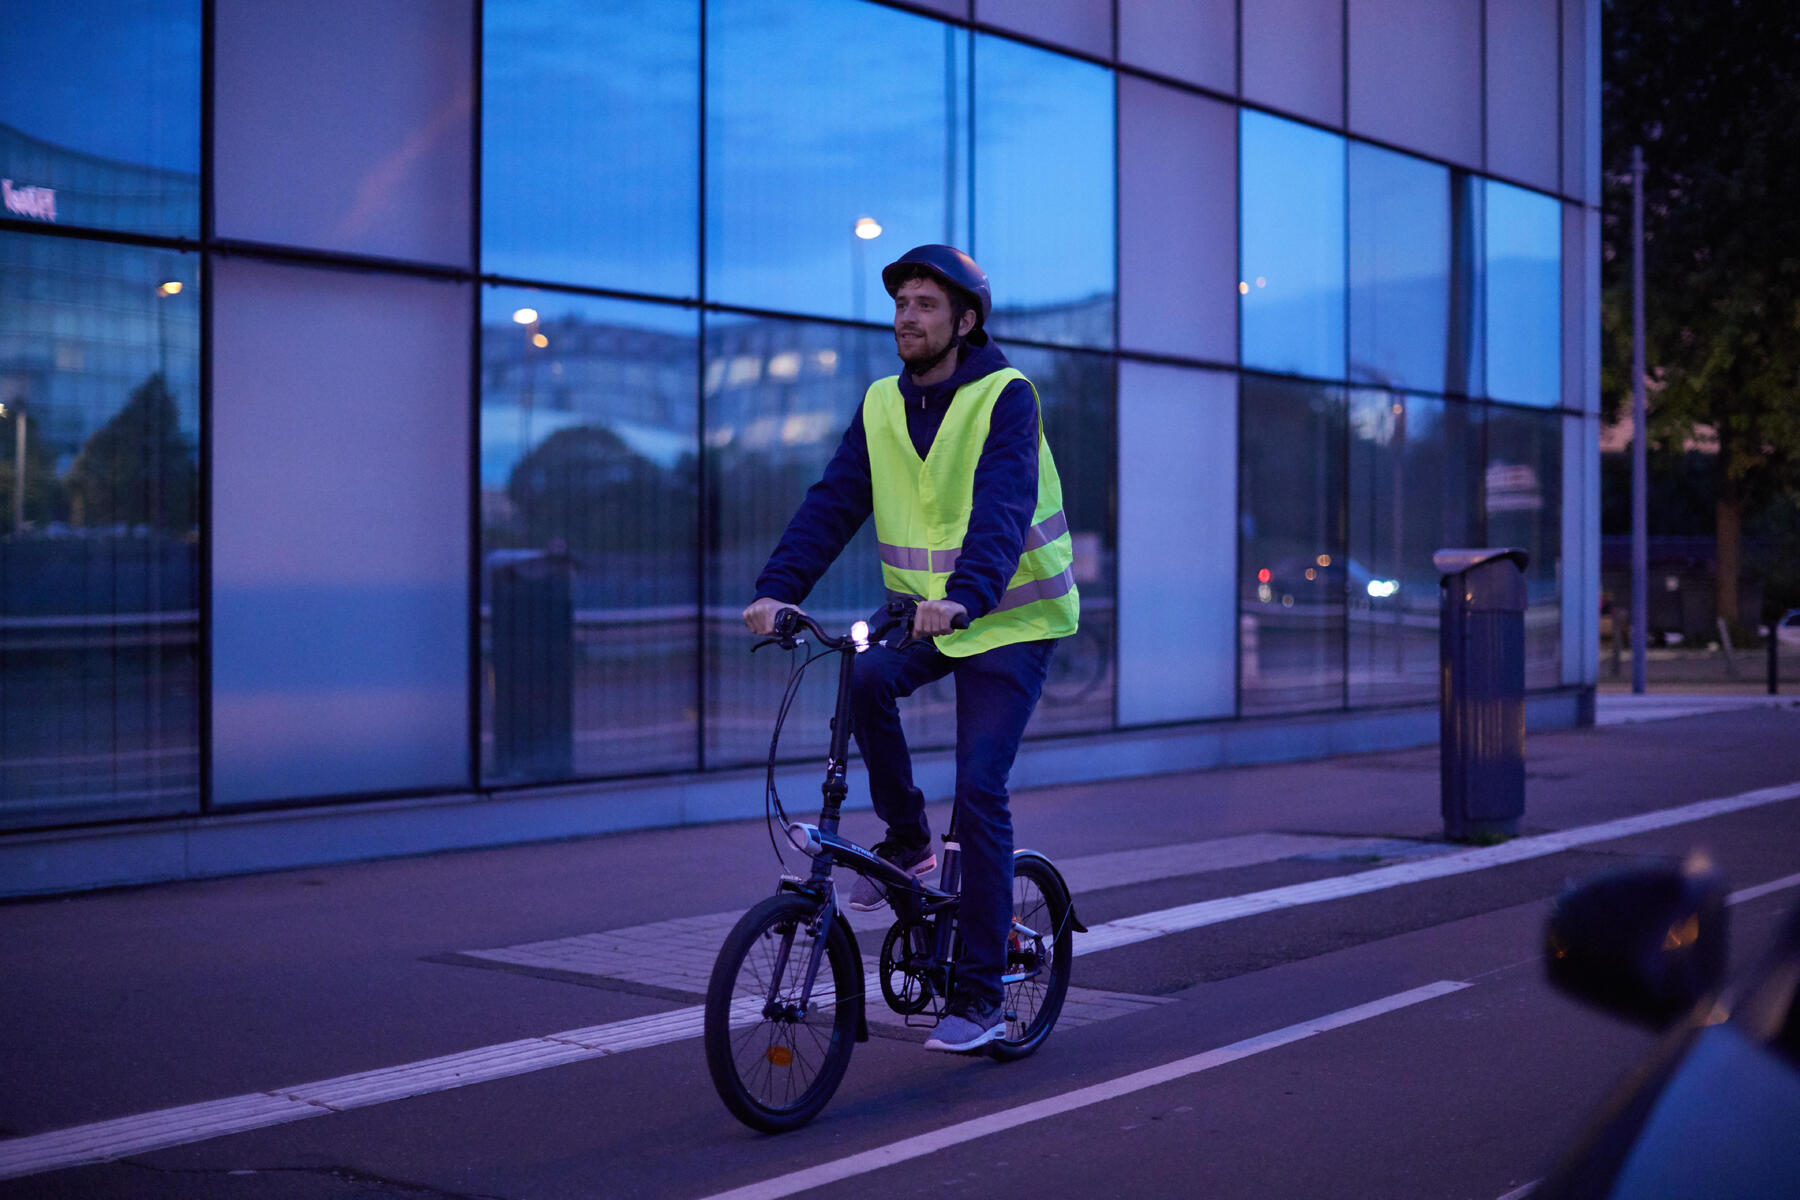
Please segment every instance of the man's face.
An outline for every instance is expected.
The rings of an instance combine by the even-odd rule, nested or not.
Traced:
[[[942,359],[952,340],[954,311],[948,294],[942,285],[932,279],[913,279],[903,282],[895,294],[894,328],[897,353],[909,369],[930,367]],[[964,326],[973,326],[974,313],[964,313]]]

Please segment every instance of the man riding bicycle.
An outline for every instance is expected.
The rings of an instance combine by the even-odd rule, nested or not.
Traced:
[[[1038,394],[983,331],[992,307],[989,278],[969,256],[948,245],[917,246],[883,269],[883,282],[895,301],[894,336],[904,372],[872,383],[821,479],[810,488],[762,573],[743,619],[754,634],[769,636],[777,613],[802,601],[871,513],[875,518],[884,583],[890,594],[918,599],[911,640],[897,647],[875,646],[855,659],[851,725],[870,778],[872,804],[888,830],[875,852],[918,876],[936,867],[922,793],[915,785],[896,701],[949,673],[956,683],[956,830],[962,850],[961,958],[946,1013],[926,1048],[969,1051],[1005,1034],[1001,981],[1011,920],[1013,838],[1006,783],[1025,728],[1039,698],[1055,640],[1076,631],[1079,606],[1059,477],[1043,434]],[[879,884],[863,876],[850,896],[850,907],[867,912],[887,902]]]

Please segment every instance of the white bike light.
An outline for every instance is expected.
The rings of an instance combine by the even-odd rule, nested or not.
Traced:
[[[866,621],[858,620],[851,625],[850,635],[858,654],[865,651],[869,648],[869,626]]]

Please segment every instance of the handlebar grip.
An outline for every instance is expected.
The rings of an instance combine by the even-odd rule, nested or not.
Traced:
[[[951,619],[951,625],[952,629],[960,630],[967,629],[970,623],[966,613],[959,613]]]
[[[799,628],[800,612],[796,609],[789,607],[781,610],[776,614],[773,625],[774,632],[777,637],[786,638],[793,636]]]

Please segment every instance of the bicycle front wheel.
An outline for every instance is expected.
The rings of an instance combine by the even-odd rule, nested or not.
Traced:
[[[809,995],[804,995],[808,968],[817,938],[812,928],[820,909],[817,903],[799,895],[779,893],[747,911],[728,936],[716,961],[707,992],[704,1029],[705,1055],[715,1087],[727,1108],[748,1126],[771,1134],[800,1127],[819,1113],[840,1084],[854,1046],[856,1005],[863,987],[861,968],[838,921],[818,933],[826,938],[825,955]]]
[[[1072,967],[1072,924],[1071,899],[1059,875],[1047,861],[1031,852],[1021,852],[1014,860],[1014,912],[1007,942],[1007,960],[1002,979],[1006,1031],[1000,1039],[989,1044],[990,1054],[1006,1062],[1030,1055],[1049,1036],[1066,998]]]

